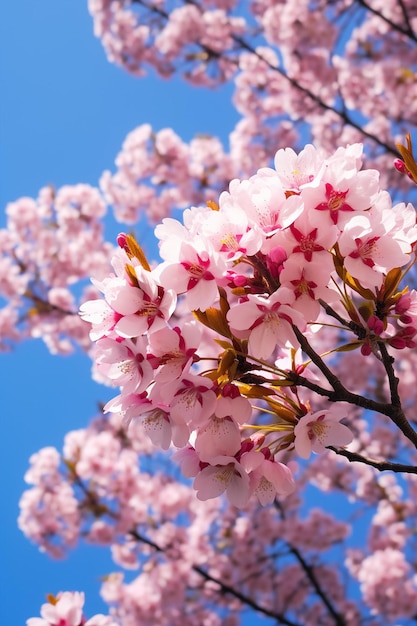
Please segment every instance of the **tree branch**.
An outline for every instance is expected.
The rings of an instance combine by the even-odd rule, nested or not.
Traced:
[[[400,156],[395,146],[385,142],[377,136],[367,131],[348,114],[345,106],[340,110],[335,107],[324,102],[320,97],[301,85],[298,81],[290,76],[281,68],[273,64],[261,54],[243,38],[237,35],[231,35],[234,42],[242,49],[254,55],[260,60],[266,64],[268,68],[280,74],[290,85],[303,94],[324,110],[332,112],[338,116],[344,124],[348,125],[357,130],[364,136],[371,140],[388,153],[396,157]],[[149,10],[168,20],[169,14],[151,3],[144,0],[133,0],[134,4],[139,4]],[[195,44],[197,45],[212,58],[220,58],[221,54],[208,46],[203,45],[196,41]],[[188,4],[192,4],[202,11],[200,5],[194,0],[184,0]],[[231,63],[235,64],[238,69],[238,61],[234,59],[229,59]]]
[[[342,448],[336,448],[332,446],[328,446],[328,448],[337,454],[346,458],[351,462],[359,462],[373,467],[379,471],[391,471],[399,473],[408,473],[417,474],[417,467],[410,465],[387,461],[379,461],[362,455],[358,453],[348,451]]]
[[[350,117],[345,108],[340,110],[335,107],[324,102],[320,97],[301,85],[297,80],[288,75],[286,71],[275,65],[270,62],[254,48],[239,36],[233,35],[233,39],[244,49],[253,54],[259,59],[263,61],[270,69],[277,72],[284,78],[296,89],[305,95],[321,108],[334,113],[346,124],[357,130],[363,135],[374,142],[386,151],[396,157],[400,156],[395,146],[389,144],[366,130],[358,123],[357,123]]]
[[[402,12],[404,20],[406,24],[407,28],[407,32],[411,34],[414,34],[408,13],[405,5],[403,0],[397,0]]]
[[[417,43],[417,37],[412,29],[404,6],[400,0],[400,5],[402,10],[403,16],[407,24],[407,28],[406,29],[401,26],[387,17],[379,11],[370,6],[365,0],[356,0],[361,6],[381,19],[389,25],[392,29],[396,31]]]
[[[345,328],[350,330],[355,333],[358,339],[363,339],[365,334],[366,334],[364,328],[357,324],[351,320],[345,319],[336,312],[330,305],[320,298],[318,299],[319,303],[323,308],[327,315],[335,319]]]
[[[412,427],[406,418],[399,402],[396,397],[398,393],[396,388],[397,380],[391,380],[390,382],[395,403],[384,403],[373,400],[351,392],[345,388],[338,378],[328,367],[320,356],[314,350],[306,338],[294,324],[293,329],[302,349],[319,369],[333,388],[334,392],[328,391],[318,387],[318,393],[325,396],[332,402],[346,402],[387,416],[393,421],[405,436],[417,449],[417,433]],[[300,376],[294,375],[294,384],[300,384],[315,391],[310,383],[306,383],[306,379]],[[393,371],[390,378],[396,378]]]
[[[320,598],[335,621],[336,626],[346,626],[346,623],[343,617],[337,612],[321,587],[315,574],[313,566],[309,565],[297,548],[287,541],[286,544],[290,551],[300,564],[317,594]],[[281,503],[275,499],[274,504],[275,508],[279,511],[281,517],[284,521],[286,518],[285,511]]]
[[[398,391],[398,385],[399,381],[398,377],[396,377],[393,366],[394,359],[389,354],[385,343],[381,341],[377,343],[382,357],[382,361],[388,378],[391,398],[391,403],[395,406],[401,408],[401,400]]]
[[[219,585],[221,593],[227,594],[231,595],[246,605],[258,612],[268,617],[275,619],[280,624],[284,626],[302,626],[302,625],[286,618],[283,614],[273,611],[259,605],[258,603],[248,596],[240,592],[234,588],[211,575],[198,565],[192,565],[191,569],[197,573],[207,581],[212,582]],[[158,544],[142,535],[135,530],[131,530],[129,533],[133,538],[151,547],[156,551],[160,553],[164,553],[164,549],[159,546]]]
[[[346,620],[338,613],[321,587],[315,574],[313,566],[309,565],[298,549],[287,542],[290,551],[295,557],[301,566],[311,584],[330,614],[333,618],[336,626],[346,626]]]

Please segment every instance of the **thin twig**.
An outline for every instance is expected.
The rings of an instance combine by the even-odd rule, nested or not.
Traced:
[[[391,398],[391,403],[395,406],[401,408],[401,400],[398,392],[398,388],[399,380],[394,371],[393,364],[394,360],[389,354],[385,343],[381,341],[377,343],[382,357],[382,361],[388,378]]]
[[[403,0],[397,0],[402,12],[404,20],[407,26],[407,30],[409,34],[414,34],[409,16],[405,5]]]
[[[336,611],[325,592],[323,590],[315,574],[314,569],[304,558],[298,549],[287,542],[290,551],[295,557],[301,566],[311,584],[330,614],[334,619],[336,626],[346,626],[346,622],[342,616]]]
[[[356,0],[358,4],[384,21],[394,30],[417,43],[417,37],[412,29],[403,5],[402,4],[403,14],[407,24],[407,29],[406,29],[383,14],[378,10],[373,8],[364,0]]]
[[[332,446],[328,446],[328,448],[337,454],[346,458],[351,462],[359,462],[373,467],[379,471],[389,471],[417,474],[417,466],[410,465],[387,461],[379,461],[362,455],[358,453],[352,452],[342,448],[336,448]]]

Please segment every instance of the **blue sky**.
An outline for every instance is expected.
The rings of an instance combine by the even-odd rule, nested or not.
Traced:
[[[149,122],[157,129],[170,126],[187,141],[196,133],[216,133],[225,141],[238,116],[230,104],[231,88],[211,92],[189,88],[182,80],[166,82],[153,77],[138,80],[107,62],[101,43],[94,36],[86,1],[62,0],[21,0],[3,3],[0,27],[0,228],[5,224],[4,209],[7,203],[25,195],[34,197],[42,186],[52,183],[55,187],[82,182],[96,185],[103,170],[113,168],[114,160],[127,133],[141,123]],[[67,431],[85,426],[96,411],[97,403],[110,395],[108,391],[91,382],[89,358],[81,354],[66,358],[52,357],[40,341],[31,341],[16,347],[12,354],[0,355],[2,397],[0,462],[1,466],[0,496],[2,504],[0,546],[0,623],[9,626],[22,626],[28,617],[37,616],[46,594],[66,589],[84,590],[87,594],[86,615],[106,610],[98,595],[100,576],[114,569],[106,552],[97,548],[83,548],[70,554],[69,560],[56,562],[41,554],[17,529],[18,500],[25,487],[23,476],[28,466],[28,457],[43,446],[53,445],[59,448]]]

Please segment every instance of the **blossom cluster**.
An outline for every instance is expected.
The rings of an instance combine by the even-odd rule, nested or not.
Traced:
[[[281,501],[278,507],[260,507],[255,498],[249,502],[244,512],[217,499],[201,502],[195,498],[192,488],[179,479],[174,464],[166,458],[162,472],[154,462],[154,447],[138,422],[133,422],[126,431],[118,414],[94,419],[88,428],[67,433],[62,451],[47,447],[32,456],[25,480],[31,485],[21,499],[19,525],[22,531],[50,556],[61,556],[74,547],[74,539],[109,548],[117,571],[107,573],[102,582],[101,595],[113,620],[119,625],[158,623],[162,626],[181,626],[238,624],[247,600],[274,610],[276,617],[294,615],[293,622],[310,626],[326,622],[328,610],[311,586],[312,575],[349,626],[360,626],[368,608],[372,610],[374,626],[386,626],[416,615],[417,589],[412,559],[417,507],[415,475],[377,474],[372,467],[359,463],[352,464],[335,455],[316,455],[297,476],[298,491]],[[57,594],[41,608],[41,618],[30,618],[28,626],[79,626],[83,598],[79,593]],[[354,527],[336,518],[339,512],[332,499],[329,513],[311,506],[305,511],[306,486],[312,483],[316,494],[331,491],[335,499],[341,492],[350,496],[345,505],[349,515],[357,520],[370,519],[368,539],[357,547]],[[375,429],[370,437],[366,420],[357,419],[355,423],[360,435],[354,443],[370,454],[379,455],[378,443],[384,438]],[[88,626],[109,626],[107,617],[96,616],[87,621]],[[387,429],[387,440],[397,451],[393,430]],[[313,607],[305,620],[305,604],[308,599]],[[307,561],[315,564],[307,573],[301,564]],[[240,604],[229,593],[235,589],[240,595]],[[227,581],[228,594],[216,581]],[[297,554],[304,554],[304,562],[293,558]],[[357,523],[362,538],[363,522]]]
[[[48,596],[48,602],[42,605],[41,610],[41,618],[31,618],[26,621],[27,626],[117,626],[115,621],[111,617],[98,614],[87,620],[83,615],[84,597],[84,593],[78,592],[61,592],[56,597],[52,596]]]
[[[100,39],[108,59],[137,77],[146,75],[149,68],[165,78],[181,74],[195,87],[212,87],[226,82],[232,85],[234,106],[241,117],[230,135],[231,155],[238,171],[245,171],[255,163],[266,163],[275,145],[297,145],[309,132],[309,140],[324,149],[331,150],[340,143],[365,141],[368,155],[385,179],[384,186],[393,183],[390,164],[395,150],[391,139],[403,128],[416,126],[415,35],[417,17],[413,0],[404,0],[400,6],[393,0],[371,7],[360,2],[339,0],[331,3],[293,0],[261,0],[239,3],[234,0],[220,0],[137,2],[102,0],[89,0],[88,7],[93,20],[94,34]],[[121,191],[114,180],[112,187],[115,196],[145,195],[147,176],[139,176],[137,183]],[[166,204],[174,205],[167,193],[164,198]],[[127,156],[135,159],[134,151],[124,151]],[[148,185],[148,191],[152,196],[155,190]],[[359,116],[351,116],[351,111],[357,111]]]
[[[90,274],[103,275],[109,271],[109,256],[114,246],[104,240],[104,230],[102,220],[106,213],[106,205],[98,189],[86,184],[64,185],[56,190],[51,186],[42,188],[37,198],[23,197],[8,204],[5,211],[7,218],[7,228],[0,229],[0,304],[0,350],[6,350],[17,340],[29,337],[42,338],[52,354],[69,354],[77,344],[87,351],[90,345],[86,328],[77,315],[79,294],[83,291],[83,299],[97,295],[90,284],[86,284]]]
[[[119,249],[112,259],[114,274],[94,283],[105,298],[86,302],[81,307],[81,317],[93,324],[90,335],[95,344],[96,377],[120,387],[121,393],[104,407],[107,411],[121,413],[127,422],[140,419],[153,442],[166,450],[172,444],[181,450],[176,454],[185,476],[192,477],[199,499],[211,498],[225,492],[232,503],[244,507],[252,493],[264,504],[293,491],[295,478],[284,460],[292,450],[303,459],[330,446],[347,446],[354,436],[342,419],[349,417],[347,407],[340,403],[324,408],[304,393],[305,381],[315,373],[302,359],[301,342],[316,341],[322,324],[334,323],[351,335],[347,343],[361,349],[363,355],[377,354],[380,343],[397,348],[414,347],[417,328],[414,312],[416,292],[400,288],[401,277],[413,261],[413,247],[417,239],[415,211],[411,204],[392,204],[389,194],[380,189],[378,171],[362,169],[362,145],[353,144],[325,158],[310,144],[298,155],[290,148],[278,150],[274,168],[263,168],[247,180],[233,180],[215,203],[185,210],[182,223],[169,217],[156,227],[162,261],[152,269],[134,238],[123,233],[118,237]]]

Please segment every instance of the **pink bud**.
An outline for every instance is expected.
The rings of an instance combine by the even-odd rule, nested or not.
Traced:
[[[406,346],[406,341],[400,337],[396,336],[398,337],[394,337],[389,340],[389,344],[393,347],[397,349],[404,349]]]
[[[241,455],[251,451],[254,448],[255,444],[253,440],[249,439],[244,439],[246,440],[242,441],[241,448],[237,456],[240,459]]]
[[[393,164],[395,168],[399,172],[404,174],[408,172],[407,171],[404,161],[402,161],[402,160],[398,158],[394,160]]]
[[[276,278],[278,277],[281,270],[284,262],[287,258],[286,250],[280,246],[275,246],[269,253],[266,259],[266,262],[268,269],[272,276]]]
[[[372,351],[370,342],[367,340],[362,344],[361,349],[361,354],[364,356],[368,356],[370,355]]]
[[[125,233],[121,233],[117,235],[117,243],[119,246],[121,248],[125,250],[126,250],[127,246],[127,236]]]
[[[400,319],[401,323],[408,325],[412,323],[413,322],[413,318],[409,315],[403,314],[405,315],[401,315],[399,319]]]
[[[368,320],[367,324],[369,329],[375,333],[376,335],[380,335],[383,332],[384,328],[383,323],[379,318],[374,315],[372,315]]]
[[[239,390],[237,386],[231,383],[227,383],[223,388],[222,391],[222,395],[225,397],[235,398],[240,396],[241,395]]]
[[[410,306],[411,302],[411,298],[409,294],[404,294],[398,301],[395,306],[395,312],[400,315],[406,312]]]
[[[270,459],[272,455],[271,456],[271,451],[269,447],[265,447],[261,449],[261,453],[264,455],[265,459],[269,460]]]

